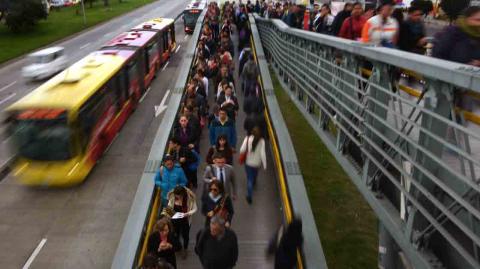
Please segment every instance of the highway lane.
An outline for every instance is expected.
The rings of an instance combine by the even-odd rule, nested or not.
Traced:
[[[116,35],[128,30],[141,23],[150,19],[160,17],[175,18],[186,6],[189,0],[160,0],[151,4],[147,5],[120,17],[116,18],[84,32],[70,39],[60,42],[56,45],[65,47],[65,52],[71,65],[88,54],[96,50]],[[2,111],[9,105],[18,100],[39,86],[42,82],[28,82],[21,77],[21,68],[27,64],[27,59],[22,58],[0,68],[0,111]],[[0,132],[0,168],[12,155],[5,142],[8,137]]]
[[[168,89],[173,89],[180,64],[190,38],[184,39],[182,22],[177,22],[176,27],[177,43],[181,48],[172,56],[167,67],[157,75],[148,94],[126,124],[113,144],[83,184],[71,188],[59,189],[28,188],[18,185],[11,176],[7,176],[0,184],[0,269],[22,268],[35,250],[39,250],[30,268],[109,268],[124,226],[155,133],[162,120],[163,114],[155,118],[154,106],[159,105]]]

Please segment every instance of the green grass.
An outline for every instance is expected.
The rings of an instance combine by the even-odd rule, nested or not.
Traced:
[[[58,10],[52,10],[46,20],[42,20],[30,31],[23,33],[12,33],[4,24],[0,24],[0,61],[2,63],[10,59],[17,57],[58,40],[115,17],[156,0],[123,0],[124,2],[120,3],[116,0],[110,0],[110,7],[103,7],[103,1],[97,1],[91,9],[87,3],[85,7],[87,20],[87,25],[83,25],[83,17],[80,6],[69,7]]]
[[[282,89],[280,83],[271,70],[275,93],[280,106],[294,145],[297,154],[307,190],[329,269],[345,269],[355,268],[364,269],[377,268],[377,251],[378,247],[377,228],[377,220],[373,212],[349,178],[288,96]]]

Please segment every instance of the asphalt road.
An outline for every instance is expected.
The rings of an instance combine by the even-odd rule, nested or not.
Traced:
[[[167,67],[157,75],[148,94],[136,111],[130,118],[109,150],[97,165],[84,183],[78,186],[62,189],[28,188],[17,184],[11,176],[7,176],[0,184],[0,269],[22,268],[31,256],[36,256],[29,268],[109,268],[117,246],[125,222],[156,131],[162,120],[162,114],[155,119],[154,106],[160,103],[168,89],[173,89],[176,77],[186,44],[190,39],[184,35],[181,20],[176,25],[176,35],[178,50],[172,57]],[[153,4],[111,21],[60,44],[65,47],[72,63],[94,50],[113,36],[153,17],[175,17],[186,5],[188,1],[162,0]],[[13,85],[0,93],[0,109],[29,92],[34,86],[23,82],[18,71],[25,61],[21,60],[0,69],[0,89],[16,81]]]
[[[191,1],[185,0],[159,0],[157,2],[147,5],[125,15],[114,19],[97,27],[91,29],[63,42],[54,45],[64,47],[70,65],[74,63],[88,54],[96,50],[115,36],[143,22],[153,18],[162,17],[175,18],[186,6]],[[21,68],[29,63],[24,57],[1,68],[0,69],[0,111],[2,111],[11,104],[20,99],[40,85],[42,82],[29,82],[22,78],[21,73]],[[11,154],[6,142],[8,138],[2,131],[2,127],[0,127],[0,167],[10,158]]]

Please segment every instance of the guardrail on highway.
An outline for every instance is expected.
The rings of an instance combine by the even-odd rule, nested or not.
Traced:
[[[196,27],[188,46],[186,55],[181,64],[180,73],[177,79],[164,116],[155,136],[146,165],[139,184],[125,225],[111,267],[116,269],[125,268],[136,268],[139,261],[143,243],[146,239],[147,230],[151,229],[153,223],[148,217],[155,214],[151,214],[152,210],[158,210],[155,206],[156,190],[154,183],[154,177],[160,166],[168,140],[170,132],[165,130],[171,130],[180,105],[183,92],[187,82],[193,61],[197,40],[199,39],[205,11],[204,10],[198,19]]]
[[[345,170],[380,219],[379,265],[385,268],[394,268],[399,264],[416,268],[479,268],[480,232],[478,225],[480,218],[480,189],[479,185],[480,161],[480,130],[476,124],[467,122],[466,106],[456,107],[454,101],[458,97],[471,101],[463,92],[468,90],[475,95],[480,94],[480,69],[469,66],[390,49],[369,46],[356,42],[290,28],[278,20],[268,20],[255,16],[256,24],[267,56],[288,88],[287,92],[322,140]],[[399,74],[405,69],[420,75],[424,83],[419,86],[419,96],[412,96],[399,87]],[[370,76],[363,75],[360,70],[365,67],[372,67]]]

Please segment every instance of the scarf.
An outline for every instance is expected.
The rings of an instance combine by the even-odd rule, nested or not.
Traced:
[[[213,196],[211,192],[209,194],[210,199],[216,203],[222,198],[222,195],[218,195],[215,197]]]
[[[457,24],[460,29],[465,33],[472,38],[476,39],[480,39],[480,27],[478,27],[472,26],[467,24],[466,19],[464,16],[460,16],[457,20]]]

